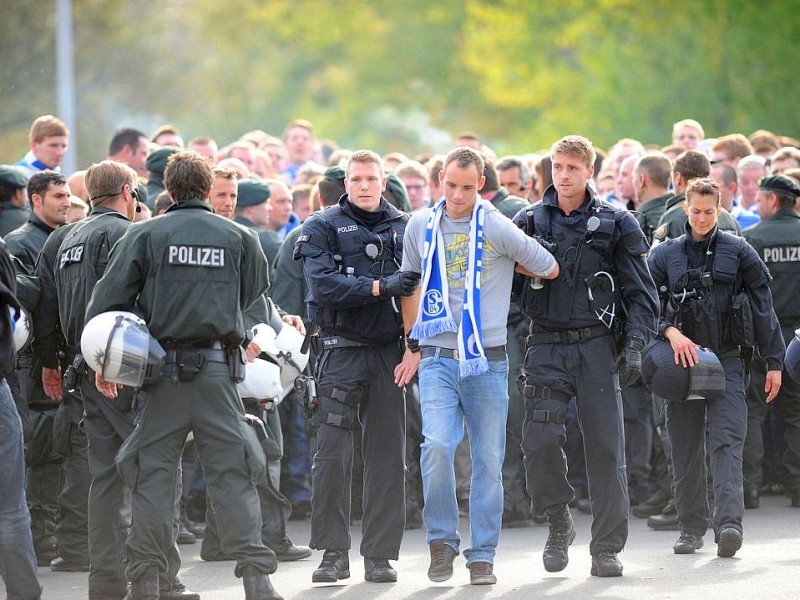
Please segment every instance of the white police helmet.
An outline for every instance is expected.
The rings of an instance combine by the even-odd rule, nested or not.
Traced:
[[[787,347],[785,357],[785,369],[791,378],[800,384],[800,329],[797,329],[793,338]]]
[[[31,322],[29,312],[23,307],[17,312],[10,308],[11,316],[12,321],[16,321],[14,325],[14,342],[17,353],[25,351],[30,345],[32,337],[31,332]]]
[[[285,324],[276,335],[274,329],[268,325],[261,323],[253,327],[253,340],[259,343],[260,348],[276,361],[280,368],[280,377],[283,387],[292,386],[296,377],[302,373],[308,363],[309,357],[308,351],[300,352],[305,337],[292,326]],[[263,339],[263,344],[258,341]]]
[[[100,374],[106,381],[134,387],[141,387],[147,379],[158,377],[166,354],[158,341],[151,337],[144,320],[132,313],[124,311],[109,311],[95,316],[87,322],[81,337],[81,352],[88,366]]]
[[[259,358],[257,358],[253,362],[249,362],[246,366],[244,379],[236,385],[241,398],[253,398],[261,400],[278,398],[283,390],[280,373],[281,369],[278,365],[270,361]]]

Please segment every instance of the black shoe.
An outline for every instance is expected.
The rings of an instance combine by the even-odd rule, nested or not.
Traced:
[[[591,504],[589,498],[581,498],[576,503],[576,508],[580,513],[591,515],[592,513]]]
[[[719,534],[717,542],[717,556],[729,558],[734,556],[737,551],[741,548],[743,539],[742,533],[732,527],[725,527]]]
[[[388,559],[379,559],[364,558],[365,574],[365,581],[377,583],[393,583],[397,581],[397,573],[395,569],[391,567]]]
[[[669,502],[662,513],[652,516],[647,519],[647,526],[656,530],[679,530],[679,523],[676,510],[673,502]]]
[[[58,572],[87,572],[90,570],[90,566],[88,562],[78,561],[69,561],[59,556],[50,561],[50,570]]]
[[[88,600],[125,600],[127,593],[127,589],[125,588],[115,591],[110,589],[106,590],[93,589],[89,589],[88,594]]]
[[[277,593],[272,585],[268,575],[255,572],[252,566],[243,568],[243,584],[245,592],[245,600],[285,600]]]
[[[747,509],[755,509],[759,508],[760,501],[759,500],[759,493],[757,488],[746,488],[744,491],[744,507]]]
[[[202,538],[205,532],[206,526],[205,522],[197,522],[190,520],[187,516],[183,515],[181,517],[181,522],[186,530],[193,534],[197,539]]]
[[[762,496],[768,496],[783,495],[786,491],[784,485],[780,483],[775,482],[771,483],[765,483],[759,487],[759,494]]]
[[[623,565],[619,560],[616,553],[612,552],[601,552],[592,556],[591,575],[601,577],[617,577],[622,575],[623,569]]]
[[[169,589],[160,591],[160,600],[200,600],[200,596],[198,593],[188,590],[179,578],[176,577]]]
[[[486,562],[475,562],[467,566],[470,573],[470,581],[471,585],[493,585],[497,583],[497,579],[493,572],[493,564]]]
[[[311,511],[311,505],[309,501],[301,501],[292,505],[292,512],[288,520],[302,520],[306,518],[310,515]]]
[[[793,507],[800,507],[800,489],[796,490],[794,490],[789,493],[792,508]]]
[[[41,549],[36,551],[37,566],[49,566],[54,559],[58,558],[58,553],[56,549],[52,548],[53,549]]]
[[[157,568],[149,568],[142,577],[135,581],[131,582],[131,587],[126,596],[126,600],[160,600],[158,573]]]
[[[318,583],[323,582],[334,583],[339,580],[350,578],[348,550],[326,550],[319,567],[312,573],[312,582]]]
[[[274,543],[270,542],[266,544],[274,553],[278,561],[285,562],[289,562],[303,559],[312,556],[312,550],[306,546],[296,546],[285,535],[284,538]]]
[[[195,544],[198,538],[191,532],[187,529],[182,520],[179,519],[178,524],[179,528],[177,538],[177,544],[182,545]]]
[[[428,572],[428,578],[434,582],[444,582],[451,578],[453,574],[453,562],[457,554],[456,550],[441,540],[433,540],[430,545],[430,564]]]
[[[549,531],[543,554],[543,561],[546,572],[560,572],[568,565],[568,549],[576,537],[573,521],[568,507],[565,506],[553,512],[548,511]]]
[[[694,554],[695,551],[703,547],[703,541],[702,536],[692,533],[685,532],[680,535],[678,540],[673,547],[674,554]]]

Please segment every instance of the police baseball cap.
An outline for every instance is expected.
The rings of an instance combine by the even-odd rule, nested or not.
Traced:
[[[758,185],[759,189],[785,193],[796,197],[800,195],[800,186],[791,178],[787,176],[779,174],[767,176],[761,179]]]
[[[241,207],[255,206],[268,201],[270,194],[270,188],[265,182],[253,179],[243,179],[238,182],[238,190],[237,205]]]
[[[160,174],[164,173],[169,157],[179,151],[179,149],[174,147],[162,147],[150,153],[146,161],[146,169],[151,172]]]
[[[330,179],[336,181],[344,182],[346,176],[345,171],[342,167],[338,166],[329,167],[323,174],[323,178]]]
[[[26,188],[28,180],[24,174],[18,169],[12,166],[6,165],[0,165],[0,185],[15,189],[22,188]]]

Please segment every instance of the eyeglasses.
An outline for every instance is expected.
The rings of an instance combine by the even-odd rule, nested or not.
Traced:
[[[420,191],[425,189],[426,186],[423,184],[416,184],[412,185],[406,185],[407,190],[412,191],[412,190],[416,191]]]

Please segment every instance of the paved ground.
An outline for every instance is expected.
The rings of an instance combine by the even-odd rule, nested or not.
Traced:
[[[555,574],[545,572],[540,558],[547,531],[545,526],[503,530],[495,566],[499,584],[485,587],[470,586],[463,557],[457,557],[455,575],[449,582],[434,584],[427,579],[428,553],[423,531],[417,530],[406,532],[400,559],[395,565],[399,574],[398,584],[371,584],[363,581],[363,564],[357,551],[351,553],[351,578],[334,585],[310,584],[311,573],[321,558],[321,552],[303,561],[282,564],[271,579],[284,598],[354,600],[358,599],[447,600],[452,598],[519,599],[539,598],[562,599],[602,598],[607,600],[672,599],[779,600],[800,598],[800,509],[790,507],[786,497],[762,498],[762,508],[746,512],[744,546],[733,559],[718,559],[712,533],[705,536],[706,546],[695,555],[675,556],[670,548],[677,538],[677,532],[656,532],[648,529],[643,520],[631,518],[628,546],[621,556],[625,569],[623,578],[602,579],[590,576],[590,558],[588,551],[590,520],[588,516],[574,513],[578,535],[570,553],[570,563],[565,571]],[[199,544],[181,547],[184,559],[181,576],[190,589],[200,592],[203,600],[239,600],[244,597],[240,582],[232,575],[233,563],[207,563],[199,560]],[[40,567],[39,572],[44,589],[43,600],[84,600],[87,596],[86,573],[62,574]],[[290,523],[290,537],[298,543],[308,542],[310,523],[306,521]],[[358,548],[361,528],[353,526],[353,545]],[[462,519],[462,532],[467,522]]]

